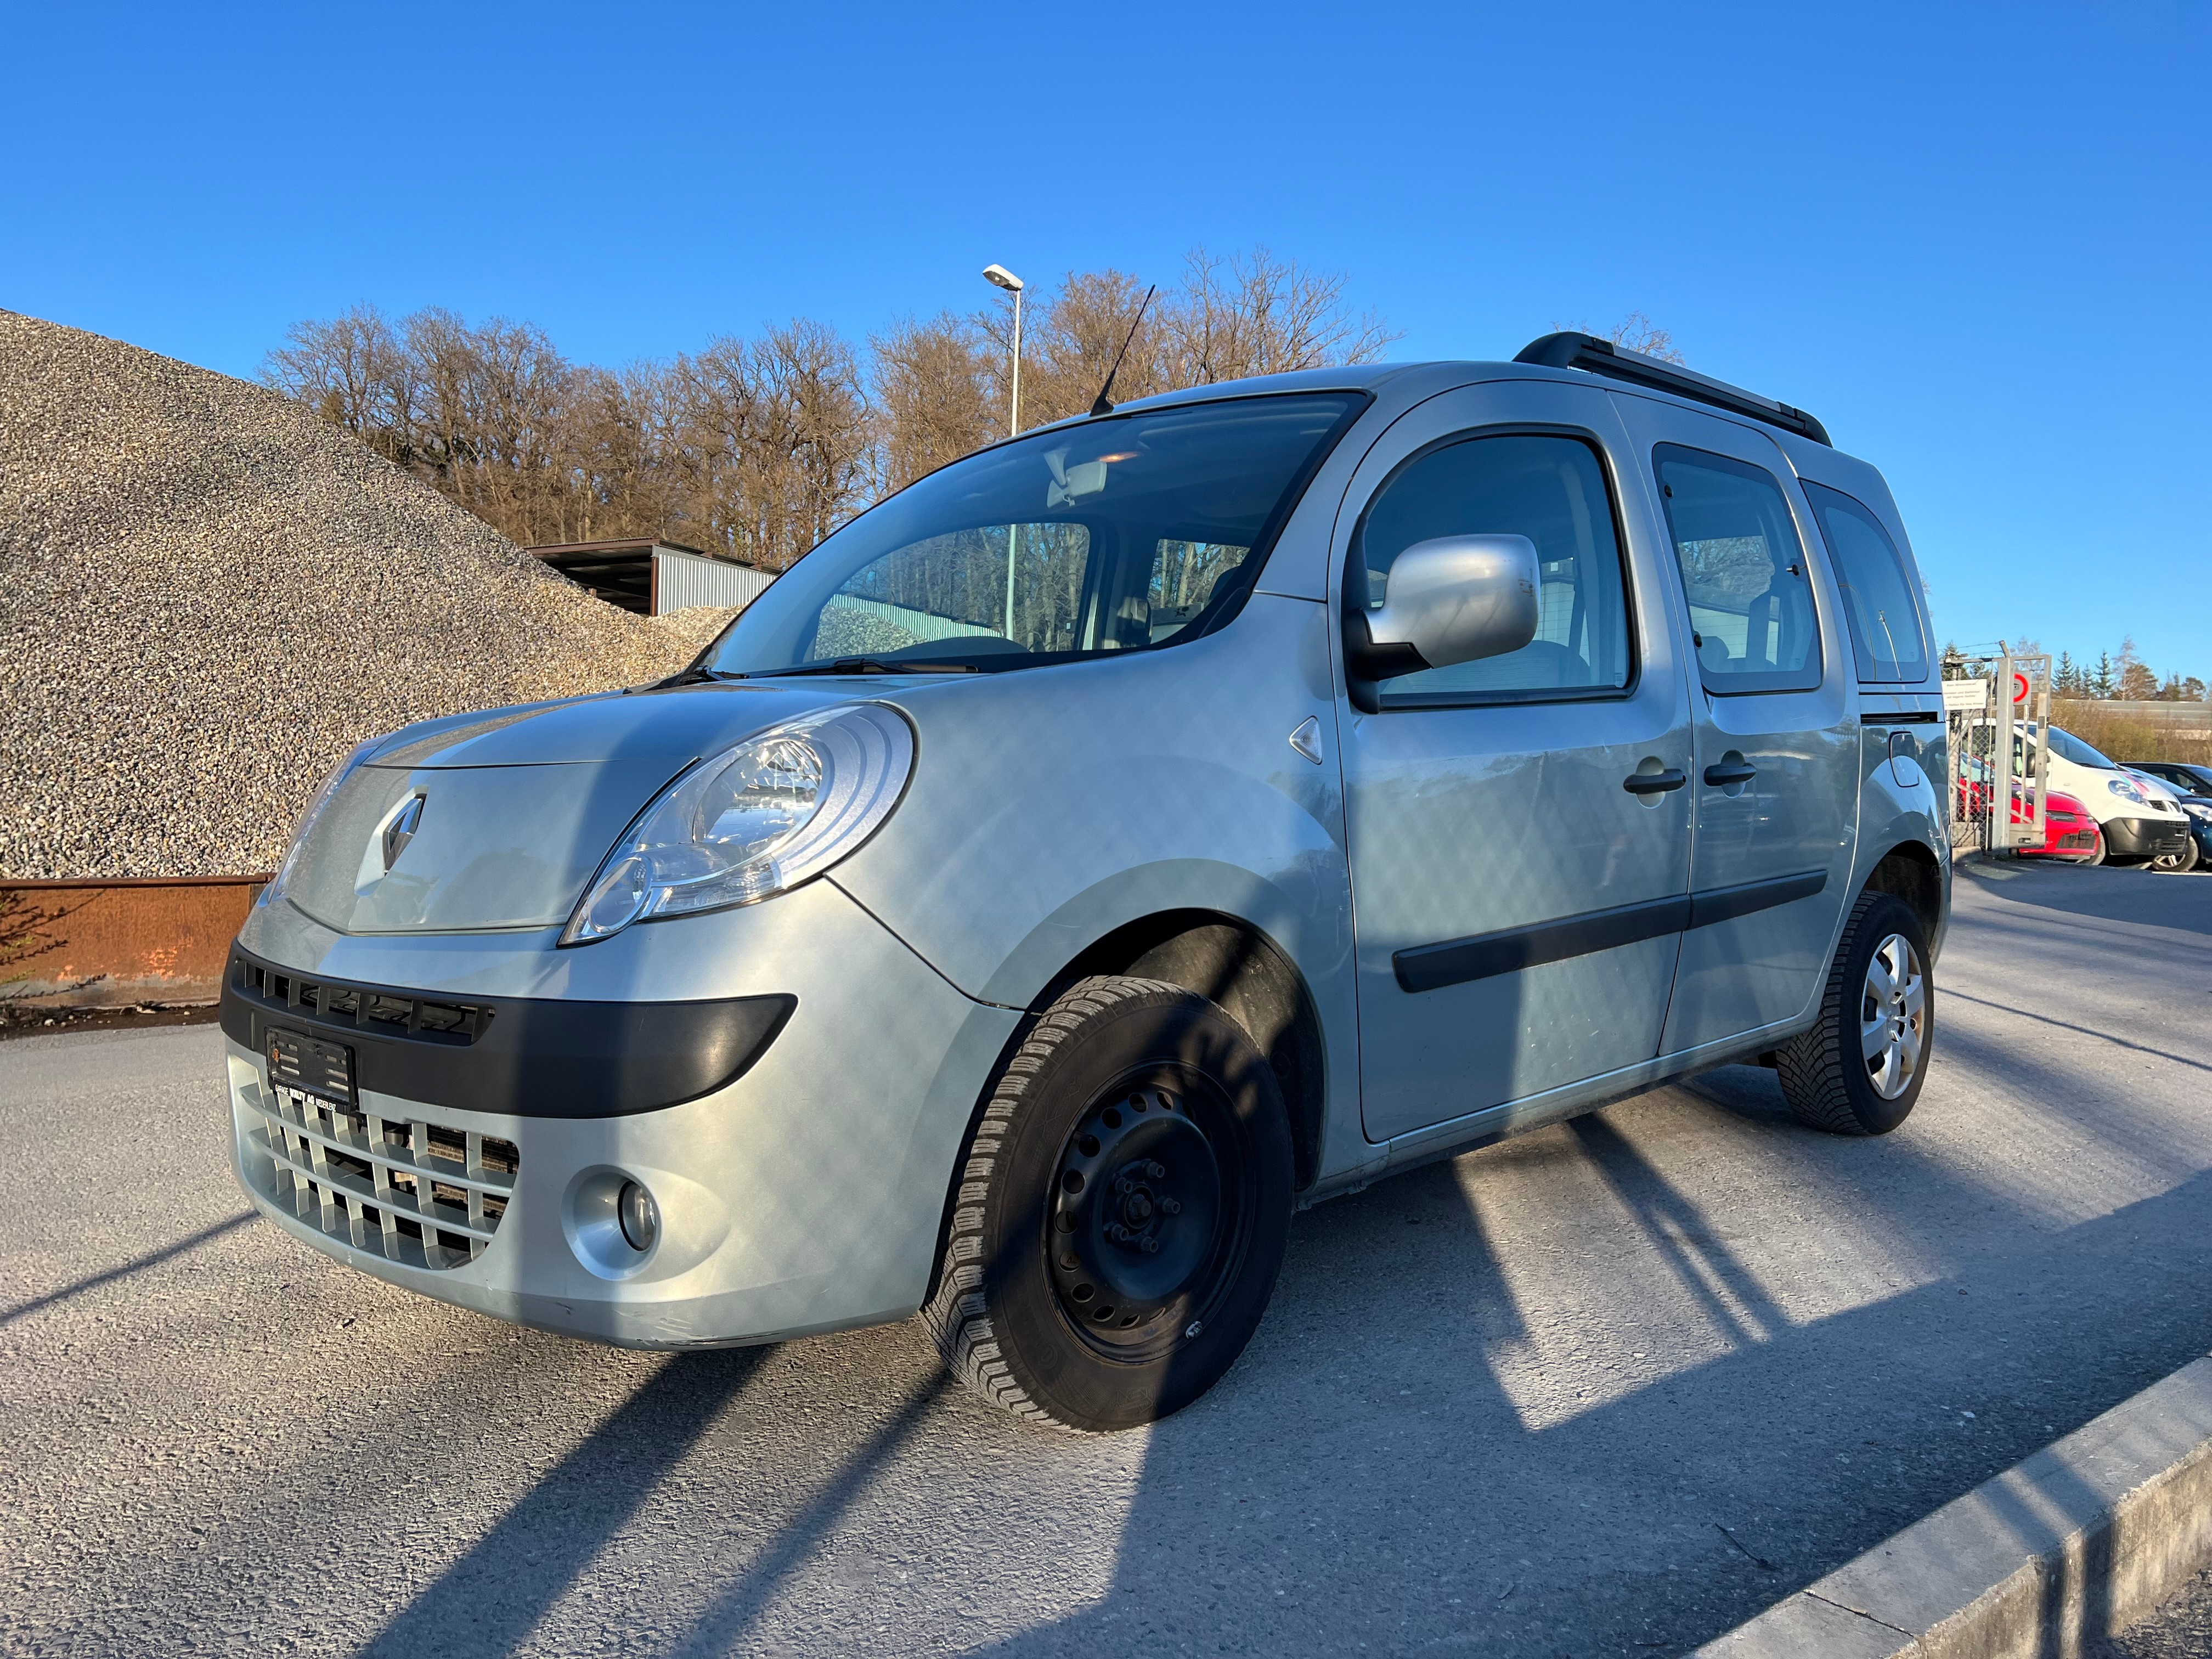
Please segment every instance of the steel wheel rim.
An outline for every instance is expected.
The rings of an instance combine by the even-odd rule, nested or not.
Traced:
[[[1924,973],[1916,949],[1901,933],[1890,933],[1877,946],[1869,965],[1862,992],[1860,1020],[1862,1054],[1870,1086],[1881,1099],[1896,1100],[1911,1086],[1924,1054],[1926,1029],[1926,988]]]
[[[1047,1274],[1059,1314],[1086,1345],[1105,1357],[1135,1364],[1156,1359],[1196,1334],[1232,1280],[1251,1228],[1249,1197],[1255,1187],[1226,1095],[1202,1073],[1147,1069],[1102,1089],[1073,1126],[1057,1161],[1043,1230]]]

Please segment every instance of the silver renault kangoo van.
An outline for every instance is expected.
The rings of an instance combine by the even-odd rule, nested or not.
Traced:
[[[959,1377],[1012,1413],[1087,1431],[1142,1424],[1189,1404],[1231,1367],[1263,1316],[1296,1209],[1399,1170],[1572,1116],[1697,1067],[1758,1060],[1807,1121],[1844,1134],[1886,1133],[1910,1112],[1926,1073],[1949,887],[1942,703],[1917,574],[1889,489],[1802,411],[1579,335],[1552,335],[1514,361],[1316,370],[1168,395],[1024,434],[941,469],[850,522],[781,576],[683,674],[633,691],[429,721],[362,745],[324,787],[237,943],[222,1006],[238,1176],[258,1208],[299,1241],[399,1286],[539,1328],[648,1349],[758,1343],[921,1314]]]

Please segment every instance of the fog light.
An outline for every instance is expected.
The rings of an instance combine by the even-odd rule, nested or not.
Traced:
[[[657,1239],[659,1223],[657,1203],[648,1190],[635,1181],[624,1182],[617,1199],[617,1218],[623,1239],[633,1249],[641,1253],[650,1250]]]

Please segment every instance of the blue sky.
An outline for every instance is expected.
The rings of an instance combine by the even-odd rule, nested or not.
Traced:
[[[2202,511],[2211,424],[2191,364],[2208,300],[2212,10],[2158,2],[2123,6],[1076,8],[452,9],[27,8],[10,22],[11,93],[0,113],[0,304],[245,375],[289,324],[366,298],[396,313],[428,304],[536,320],[574,357],[616,363],[805,313],[862,335],[896,315],[985,301],[979,267],[997,259],[1036,282],[1103,264],[1170,278],[1190,246],[1270,247],[1348,276],[1352,297],[1404,331],[1394,356],[1504,357],[1551,326],[1648,312],[1698,368],[1809,409],[1892,480],[1931,586],[1939,632],[1965,642],[2025,635],[2092,655],[2131,633],[2154,668],[2212,677],[2212,544]]]

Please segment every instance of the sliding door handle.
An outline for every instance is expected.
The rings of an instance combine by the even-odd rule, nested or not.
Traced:
[[[1686,772],[1678,768],[1671,768],[1655,773],[1632,773],[1623,781],[1623,787],[1627,792],[1639,796],[1669,792],[1683,787],[1687,781]]]
[[[1723,787],[1747,783],[1756,776],[1757,769],[1747,762],[1739,760],[1735,762],[1719,762],[1707,767],[1703,775],[1705,784],[1717,787]]]

